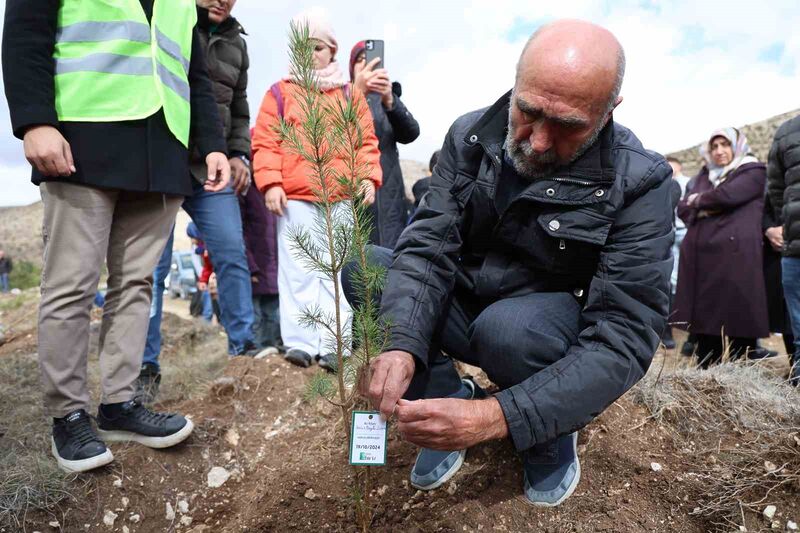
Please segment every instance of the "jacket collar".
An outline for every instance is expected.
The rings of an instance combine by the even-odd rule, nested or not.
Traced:
[[[613,182],[616,174],[611,155],[614,139],[615,124],[612,117],[601,132],[597,140],[580,158],[568,165],[557,168],[554,172],[554,176],[565,177],[600,182]],[[503,147],[507,133],[511,91],[508,91],[488,109],[469,130],[463,140],[467,145],[472,146],[479,144],[494,161],[501,162]]]

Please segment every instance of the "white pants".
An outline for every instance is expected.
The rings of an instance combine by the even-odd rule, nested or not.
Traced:
[[[281,335],[284,345],[288,348],[300,349],[313,356],[326,354],[333,351],[335,340],[326,330],[303,327],[300,323],[300,318],[306,310],[320,309],[327,316],[335,316],[334,284],[321,273],[309,271],[303,261],[297,259],[293,243],[289,236],[291,226],[303,228],[318,241],[320,237],[312,231],[317,215],[322,213],[316,204],[304,201],[289,200],[283,216],[278,218],[278,277]],[[340,315],[344,333],[348,333],[351,320],[351,309],[344,296],[340,281]],[[327,243],[319,242],[320,246],[327,250]],[[337,207],[346,205],[340,202]]]

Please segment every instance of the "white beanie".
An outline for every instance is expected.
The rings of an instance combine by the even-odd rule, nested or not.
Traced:
[[[302,28],[304,24],[308,26],[309,36],[312,39],[319,40],[331,48],[334,56],[338,50],[338,43],[333,29],[329,22],[323,14],[316,10],[308,10],[294,17],[292,21],[297,28]]]

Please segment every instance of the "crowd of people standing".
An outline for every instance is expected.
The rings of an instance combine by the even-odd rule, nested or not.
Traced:
[[[584,21],[556,21],[533,33],[519,57],[514,88],[488,108],[459,117],[430,163],[432,179],[420,181],[411,225],[396,145],[415,141],[420,126],[402,101],[402,89],[374,59],[368,62],[364,40],[353,45],[345,72],[335,32],[324,19],[306,14],[295,20],[308,27],[319,98],[328,103],[357,102],[362,140],[356,156],[370,171],[357,192],[371,207],[375,223],[370,258],[388,269],[380,310],[392,326],[387,350],[373,360],[364,394],[386,419],[396,415],[400,432],[420,449],[411,474],[412,485],[426,491],[440,486],[458,472],[470,445],[509,437],[522,457],[525,498],[534,505],[557,506],[571,495],[580,480],[576,433],[632,386],[647,370],[671,309],[674,324],[691,332],[691,351],[704,369],[725,356],[749,356],[771,329],[765,275],[775,278],[775,253],[782,253],[783,302],[779,330],[800,322],[800,172],[800,124],[790,122],[778,131],[768,167],[751,154],[745,135],[734,127],[714,131],[700,148],[706,165],[694,179],[681,176],[680,163],[645,149],[631,131],[613,121],[625,71],[625,51],[610,31]],[[209,317],[207,301],[227,334],[229,355],[258,357],[282,352],[291,363],[337,371],[324,334],[297,319],[304,307],[348,317],[359,294],[347,283],[354,265],[346,265],[338,311],[332,283],[306,267],[291,249],[291,227],[313,227],[321,200],[311,184],[308,162],[284,146],[278,124],[302,125],[301,87],[291,71],[266,89],[252,131],[247,92],[249,58],[242,25],[231,14],[235,0],[161,2],[156,0],[112,4],[78,1],[8,0],[3,41],[4,76],[14,132],[22,140],[44,203],[44,256],[39,323],[39,353],[47,414],[53,418],[52,452],[62,469],[79,473],[113,461],[105,442],[134,442],[160,449],[184,441],[194,429],[190,418],[150,410],[160,382],[160,335],[164,281],[170,269],[176,214],[182,207],[193,219],[191,234],[202,269],[198,289],[209,294],[200,312]],[[105,259],[109,279],[99,343],[103,387],[94,430],[91,420],[86,375],[90,308]],[[480,367],[501,390],[492,396],[456,372],[452,357]],[[343,210],[354,198],[334,185],[327,200]],[[764,266],[766,245],[771,250],[773,270]],[[346,169],[346,161],[332,159],[333,170]]]

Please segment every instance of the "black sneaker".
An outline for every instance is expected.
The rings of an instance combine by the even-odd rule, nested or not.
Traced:
[[[329,373],[336,374],[338,365],[338,358],[336,353],[329,353],[324,355],[323,355],[318,358],[318,365]]]
[[[240,351],[234,356],[254,357],[260,353],[261,349],[256,346],[252,341],[247,341]]]
[[[285,359],[291,363],[303,367],[309,367],[313,361],[313,357],[306,352],[300,349],[295,348],[291,348],[286,352]]]
[[[136,442],[152,448],[164,448],[173,446],[185,440],[191,433],[193,429],[193,423],[181,415],[154,412],[143,406],[140,400],[136,399],[122,403],[100,405],[97,418],[98,426],[98,433],[106,442]]]
[[[687,340],[683,344],[680,352],[682,356],[689,357],[693,357],[696,348],[695,343]]]
[[[749,350],[746,357],[750,360],[759,360],[778,356],[778,351],[770,350],[766,348],[760,346],[753,349]]]
[[[52,453],[61,469],[68,472],[83,472],[103,466],[112,462],[114,458],[112,453],[98,436],[91,424],[91,419],[84,409],[80,409],[72,412],[62,418],[54,418],[51,443]]]
[[[149,405],[155,402],[160,388],[161,374],[155,366],[144,362],[141,368],[139,377],[136,382],[136,397],[141,399],[142,404]]]

